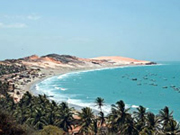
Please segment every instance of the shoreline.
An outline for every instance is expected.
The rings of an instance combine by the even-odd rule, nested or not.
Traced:
[[[121,68],[125,66],[124,65],[120,66],[116,66],[108,67],[93,68],[77,69],[67,69],[69,70],[62,72],[58,72],[56,69],[53,75],[46,75],[45,77],[41,78],[35,78],[37,79],[33,81],[25,86],[28,92],[31,92],[29,93],[35,96],[37,96],[42,93],[39,93],[37,92],[35,87],[37,86],[35,85],[47,79],[52,77],[59,76],[71,73],[82,72],[86,72],[98,70],[102,70],[120,68]],[[84,107],[76,104],[68,103],[69,106],[74,108],[75,110],[79,111]],[[98,109],[93,109],[93,112],[96,114],[98,114]],[[45,69],[43,73],[48,71],[50,70]],[[59,102],[49,98],[49,100],[53,100],[58,103],[59,103]],[[126,66],[125,67],[127,67],[130,65]],[[48,94],[47,96],[49,96]]]
[[[29,92],[33,91],[33,87],[38,83],[42,82],[42,81],[52,77],[63,75],[71,73],[82,72],[89,72],[99,70],[104,70],[113,69],[120,68],[135,67],[150,66],[157,66],[162,64],[154,64],[152,65],[125,65],[117,66],[101,67],[90,68],[80,69],[70,69],[66,71],[58,72],[58,70],[50,69],[49,70],[47,69],[45,70],[44,68],[45,72],[42,73],[44,73],[50,70],[54,70],[54,74],[52,75],[46,75],[45,77],[39,78],[39,77],[37,78],[33,81],[25,86],[25,87]],[[32,92],[31,94],[33,94]]]
[[[6,68],[8,69],[6,74],[3,75],[0,79],[3,82],[8,82],[8,87],[7,91],[16,103],[20,101],[24,94],[28,91],[33,95],[35,95],[35,88],[33,88],[34,85],[48,78],[73,72],[81,72],[85,71],[98,70],[114,68],[132,67],[141,66],[147,66],[156,65],[156,63],[155,62],[139,60],[117,56],[100,57],[94,58],[79,58],[75,56],[67,55],[49,54],[49,55],[38,57],[40,56],[34,55],[18,59],[1,61],[1,64]],[[12,72],[12,70],[7,68],[16,68],[16,72]]]
[[[32,95],[36,96],[40,94],[42,94],[37,92],[35,87],[37,86],[35,85],[47,79],[52,77],[59,76],[71,73],[82,72],[89,72],[99,70],[105,70],[112,69],[121,68],[136,67],[150,66],[154,66],[159,65],[157,64],[155,65],[127,65],[115,66],[103,67],[97,68],[93,68],[77,69],[69,69],[63,72],[54,72],[54,74],[52,75],[48,75],[42,78],[39,78],[32,82],[26,86],[28,90]],[[84,107],[76,104],[68,103],[70,107],[72,107],[79,111]],[[95,113],[99,111],[98,110],[94,109],[93,110]],[[55,101],[54,99],[50,99],[50,100],[54,100]],[[47,68],[45,71],[47,72]],[[48,95],[46,96],[50,96],[52,95]],[[55,102],[59,103],[58,101]]]

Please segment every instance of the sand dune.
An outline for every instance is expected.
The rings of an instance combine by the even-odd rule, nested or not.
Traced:
[[[63,67],[76,68],[95,67],[101,67],[114,66],[131,65],[144,65],[153,63],[149,61],[138,60],[130,58],[123,57],[117,56],[106,56],[94,58],[80,58],[73,56],[67,55],[63,55],[52,54],[48,55],[40,57],[36,55],[34,55],[24,58],[22,61],[23,64],[29,66],[34,66],[44,68],[52,68]]]
[[[132,63],[137,64],[143,63],[142,64],[150,63],[150,61],[137,60],[135,59],[125,57],[115,56],[104,56],[100,57],[93,58],[91,59],[100,60],[106,60],[112,62],[126,64],[134,64]]]

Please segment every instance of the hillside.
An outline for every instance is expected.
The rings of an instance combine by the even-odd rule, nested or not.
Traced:
[[[129,58],[122,57],[116,56],[107,57],[89,58],[80,58],[75,56],[67,55],[49,54],[48,55],[42,56],[40,57],[36,55],[34,55],[27,57],[19,59],[18,62],[19,63],[21,63],[27,66],[31,66],[43,68],[55,68],[59,67],[63,68],[65,67],[72,68],[76,68],[95,67],[106,67],[113,66],[132,65],[144,65],[155,64],[154,62],[138,60]],[[16,64],[17,62],[17,61],[16,61],[14,60]]]

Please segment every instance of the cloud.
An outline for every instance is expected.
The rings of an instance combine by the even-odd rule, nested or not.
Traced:
[[[41,16],[33,15],[28,15],[26,18],[30,20],[37,20],[41,18]]]
[[[5,24],[0,22],[0,28],[23,28],[27,27],[27,25],[22,23],[18,23],[10,24]]]
[[[38,20],[42,17],[40,16],[35,14],[32,14],[28,15],[3,15],[4,18],[11,19],[15,19],[28,20]]]

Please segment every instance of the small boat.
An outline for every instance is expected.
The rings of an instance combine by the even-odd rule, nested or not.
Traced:
[[[158,86],[158,84],[153,84],[153,86]]]
[[[133,81],[137,81],[137,78],[132,78]]]

